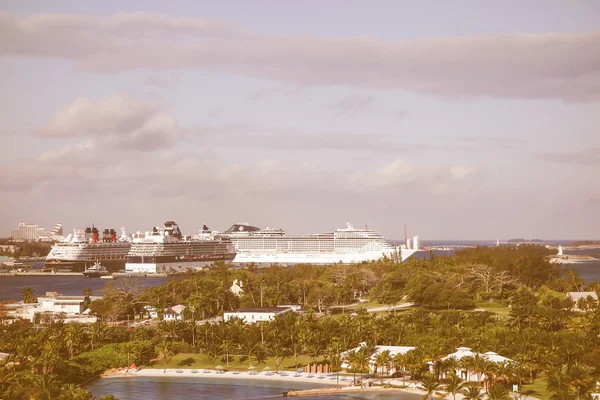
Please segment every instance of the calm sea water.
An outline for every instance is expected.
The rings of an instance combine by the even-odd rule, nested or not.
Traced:
[[[34,291],[34,296],[43,296],[46,292],[51,291],[60,293],[64,295],[82,295],[84,287],[92,289],[94,295],[102,295],[106,282],[116,282],[118,278],[110,281],[97,278],[88,278],[81,276],[64,276],[60,277],[54,276],[50,277],[40,276],[6,276],[0,275],[0,301],[5,300],[22,300],[21,291],[26,287],[31,287]],[[159,285],[166,282],[167,278],[144,278],[140,277],[136,279],[142,287],[150,287]],[[42,268],[43,263],[31,263],[38,269]]]
[[[293,389],[299,390],[323,387],[317,383],[302,383],[266,381],[238,379],[223,379],[200,377],[153,377],[115,378],[101,379],[90,384],[87,388],[98,398],[106,394],[112,394],[122,400],[135,400],[139,399],[148,400],[181,399],[232,400],[266,399],[281,398],[283,392]],[[355,394],[343,395],[320,396],[319,399],[330,400],[370,399],[377,400],[389,399],[410,400],[417,400],[422,396],[406,393],[385,394],[365,393],[359,395]]]

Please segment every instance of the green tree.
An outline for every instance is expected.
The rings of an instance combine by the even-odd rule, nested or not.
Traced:
[[[34,296],[34,292],[32,288],[30,287],[26,287],[22,289],[21,294],[23,298],[23,302],[26,303],[33,303],[36,301]]]
[[[166,339],[163,338],[161,342],[155,346],[155,353],[158,357],[163,359],[163,373],[166,373],[166,366],[169,360],[173,357],[174,353],[172,343]]]

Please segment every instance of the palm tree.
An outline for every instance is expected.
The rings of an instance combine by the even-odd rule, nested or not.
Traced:
[[[279,367],[283,362],[285,358],[289,353],[289,349],[285,348],[280,341],[273,341],[271,345],[268,350],[268,354],[274,358],[276,370],[276,373],[278,373]]]
[[[106,339],[109,333],[109,329],[106,324],[98,321],[90,325],[89,329],[89,333],[91,340],[91,345],[93,351],[96,344],[99,344]]]
[[[65,343],[67,346],[69,352],[70,358],[73,358],[75,350],[78,348],[85,332],[81,324],[76,322],[72,323],[66,324],[65,333]]]
[[[396,369],[396,373],[398,369],[399,366],[401,368],[402,372],[403,386],[405,382],[406,368],[406,355],[401,353],[397,353],[393,358],[392,360]]]
[[[167,340],[164,337],[163,339],[157,346],[156,344],[155,351],[156,355],[163,358],[163,364],[164,368],[163,373],[166,373],[166,365],[168,361],[174,354],[172,350],[172,343]]]
[[[433,398],[433,394],[437,391],[442,388],[442,384],[438,379],[436,375],[429,373],[424,374],[420,381],[423,387],[423,390],[427,392],[421,399],[426,400],[430,398]]]
[[[489,387],[489,389],[487,395],[489,400],[510,400],[511,398],[509,394],[509,391],[507,387],[501,384],[494,384]]]
[[[376,355],[375,361],[376,369],[376,373],[379,366],[383,367],[382,369],[380,377],[382,382],[383,382],[383,368],[385,366],[387,367],[391,359],[389,350],[380,353]]]
[[[33,303],[35,302],[34,293],[33,289],[30,287],[26,287],[22,289],[21,294],[23,298],[24,303]]]
[[[453,399],[455,400],[457,394],[461,392],[461,391],[465,385],[459,377],[453,372],[451,372],[444,381],[445,385],[444,386],[445,391],[453,395]]]
[[[481,393],[481,389],[479,385],[477,383],[473,382],[467,382],[460,393],[462,394],[464,399],[467,400],[482,400],[483,398],[483,394]]]

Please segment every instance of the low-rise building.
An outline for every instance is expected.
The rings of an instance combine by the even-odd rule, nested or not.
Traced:
[[[15,261],[13,258],[5,256],[0,256],[0,267],[3,266],[10,267],[14,267]]]
[[[463,380],[475,382],[483,382],[485,378],[485,375],[481,373],[476,373],[460,363],[462,359],[469,357],[475,358],[476,356],[484,359],[489,362],[498,363],[514,363],[514,361],[508,358],[502,356],[494,352],[479,353],[473,352],[471,348],[465,347],[458,347],[457,351],[442,358],[439,361],[443,362],[451,358],[452,358],[458,362],[455,372],[456,375]],[[430,372],[434,372],[435,368],[435,361],[426,363],[429,365]],[[446,377],[447,373],[443,372],[442,378]]]
[[[416,347],[406,346],[376,346],[370,360],[369,367],[370,373],[382,373],[382,366],[377,365],[376,360],[380,353],[389,352],[390,359],[394,358],[398,354],[404,355],[410,351],[416,349]],[[345,357],[353,351],[357,352],[367,344],[364,342],[357,347],[346,351],[341,354],[344,361],[341,365],[341,368],[346,369],[350,368],[350,364],[346,361]],[[395,367],[391,366],[383,366],[385,372],[390,375],[395,373],[396,371]]]
[[[163,312],[163,320],[168,321],[183,320],[183,313],[186,307],[183,305],[177,305],[172,307],[166,308]]]
[[[237,297],[243,295],[244,291],[242,287],[242,282],[236,279],[234,279],[232,284],[230,288],[230,291]]]
[[[9,320],[5,321],[8,323],[20,318],[27,320],[33,323],[36,319],[36,314],[47,316],[52,320],[59,318],[67,322],[80,322],[87,323],[96,321],[96,317],[89,315],[88,305],[94,300],[102,299],[102,296],[64,296],[55,292],[47,292],[45,296],[39,296],[36,303],[26,303],[20,302],[4,304]]]
[[[229,312],[224,312],[224,321],[227,321],[233,318],[239,318],[246,323],[264,322],[273,320],[277,316],[292,311],[292,309],[287,307],[250,307],[248,308],[242,308]]]
[[[568,292],[566,296],[569,299],[573,301],[573,310],[578,311],[586,311],[591,308],[593,304],[598,302],[598,296],[596,292]]]

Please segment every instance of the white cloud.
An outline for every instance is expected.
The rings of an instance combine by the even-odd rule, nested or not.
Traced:
[[[445,37],[400,41],[387,41],[366,37],[348,37],[286,36],[242,31],[236,24],[197,18],[186,18],[144,13],[120,13],[110,16],[88,16],[69,14],[39,14],[22,17],[3,12],[0,16],[0,54],[18,56],[56,57],[71,60],[80,69],[103,73],[112,73],[134,69],[167,69],[190,68],[225,71],[300,84],[347,85],[360,88],[408,90],[446,96],[466,97],[483,96],[502,98],[557,98],[566,101],[600,101],[600,33],[501,34],[460,37]]]
[[[87,137],[92,138],[98,143],[113,148],[124,148],[147,151],[173,146],[178,138],[179,130],[177,123],[170,114],[153,105],[133,97],[121,96],[115,96],[99,100],[93,100],[84,97],[76,99],[73,103],[65,106],[56,112],[41,131],[42,135],[55,138],[78,137]]]
[[[444,194],[454,190],[461,190],[460,183],[468,183],[476,174],[477,170],[473,166],[459,165],[443,165],[423,162],[419,163],[403,159],[396,159],[373,170],[357,172],[351,175],[349,179],[349,186],[357,191],[384,190],[395,190],[399,188],[417,188],[436,195]]]

